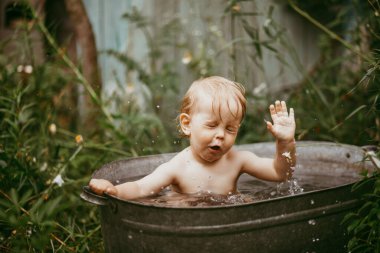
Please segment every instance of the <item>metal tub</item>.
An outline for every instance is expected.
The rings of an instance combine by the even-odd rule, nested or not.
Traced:
[[[363,149],[355,146],[322,142],[297,142],[297,169],[295,174],[302,186],[302,178],[308,177],[315,178],[316,184],[322,177],[327,186],[322,189],[302,193],[295,195],[260,201],[252,203],[222,206],[177,208],[157,206],[122,200],[112,196],[103,197],[94,194],[85,186],[80,197],[94,204],[99,205],[103,238],[106,252],[197,252],[243,252],[346,252],[345,246],[348,239],[341,221],[346,214],[361,205],[359,198],[365,189],[360,192],[351,192],[352,185],[360,179],[359,172],[364,168],[371,169],[373,164],[364,161],[365,153]],[[171,158],[174,154],[164,154],[117,161],[105,165],[95,172],[91,178],[104,178],[116,184],[122,179],[135,179],[149,173],[160,164]],[[248,150],[262,156],[273,156],[275,148],[273,143],[259,143],[239,146],[236,148]],[[243,177],[241,181],[247,180]]]

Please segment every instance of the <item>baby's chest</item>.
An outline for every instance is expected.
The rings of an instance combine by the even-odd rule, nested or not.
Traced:
[[[224,172],[208,171],[200,171],[194,170],[192,171],[183,171],[179,180],[177,186],[181,192],[185,193],[189,193],[206,192],[220,194],[227,194],[236,190],[236,182],[238,177],[238,173],[234,173],[231,171]]]

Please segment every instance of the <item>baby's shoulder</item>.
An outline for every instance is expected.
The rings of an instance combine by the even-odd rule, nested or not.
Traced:
[[[256,159],[258,157],[253,152],[246,150],[242,150],[234,148],[234,149],[231,150],[230,155],[232,159],[239,162],[243,162],[243,163],[248,160]]]
[[[184,162],[187,161],[190,159],[189,154],[190,151],[187,149],[185,149],[178,153],[167,162],[171,167],[177,167],[182,165],[186,163]]]
[[[254,156],[254,153],[250,151],[242,149],[236,148],[237,147],[232,147],[228,153],[230,157],[234,158],[242,156],[250,155],[253,154]]]

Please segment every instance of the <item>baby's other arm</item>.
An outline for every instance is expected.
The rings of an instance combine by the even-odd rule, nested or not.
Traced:
[[[158,167],[150,174],[141,179],[135,181],[123,183],[115,186],[110,182],[104,179],[92,179],[89,184],[91,190],[98,194],[102,195],[103,193],[107,193],[118,197],[124,199],[134,199],[156,194],[164,188],[172,183],[175,177],[170,162],[162,164]]]

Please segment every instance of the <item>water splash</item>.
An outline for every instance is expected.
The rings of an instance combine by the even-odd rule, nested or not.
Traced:
[[[296,166],[291,166],[293,165],[292,156],[291,158],[291,153],[290,151],[288,152],[283,152],[282,155],[286,160],[286,161],[289,165],[289,171],[285,174],[287,174],[288,178],[285,182],[282,182],[277,185],[277,195],[281,196],[284,195],[294,195],[300,193],[302,193],[304,190],[299,184],[296,178],[293,178],[293,173],[295,172],[297,164]],[[297,156],[297,154],[294,155]]]
[[[280,196],[293,195],[298,194],[303,192],[304,190],[299,184],[297,179],[295,178],[291,178],[287,180],[278,184],[276,194],[273,195],[276,196]]]

